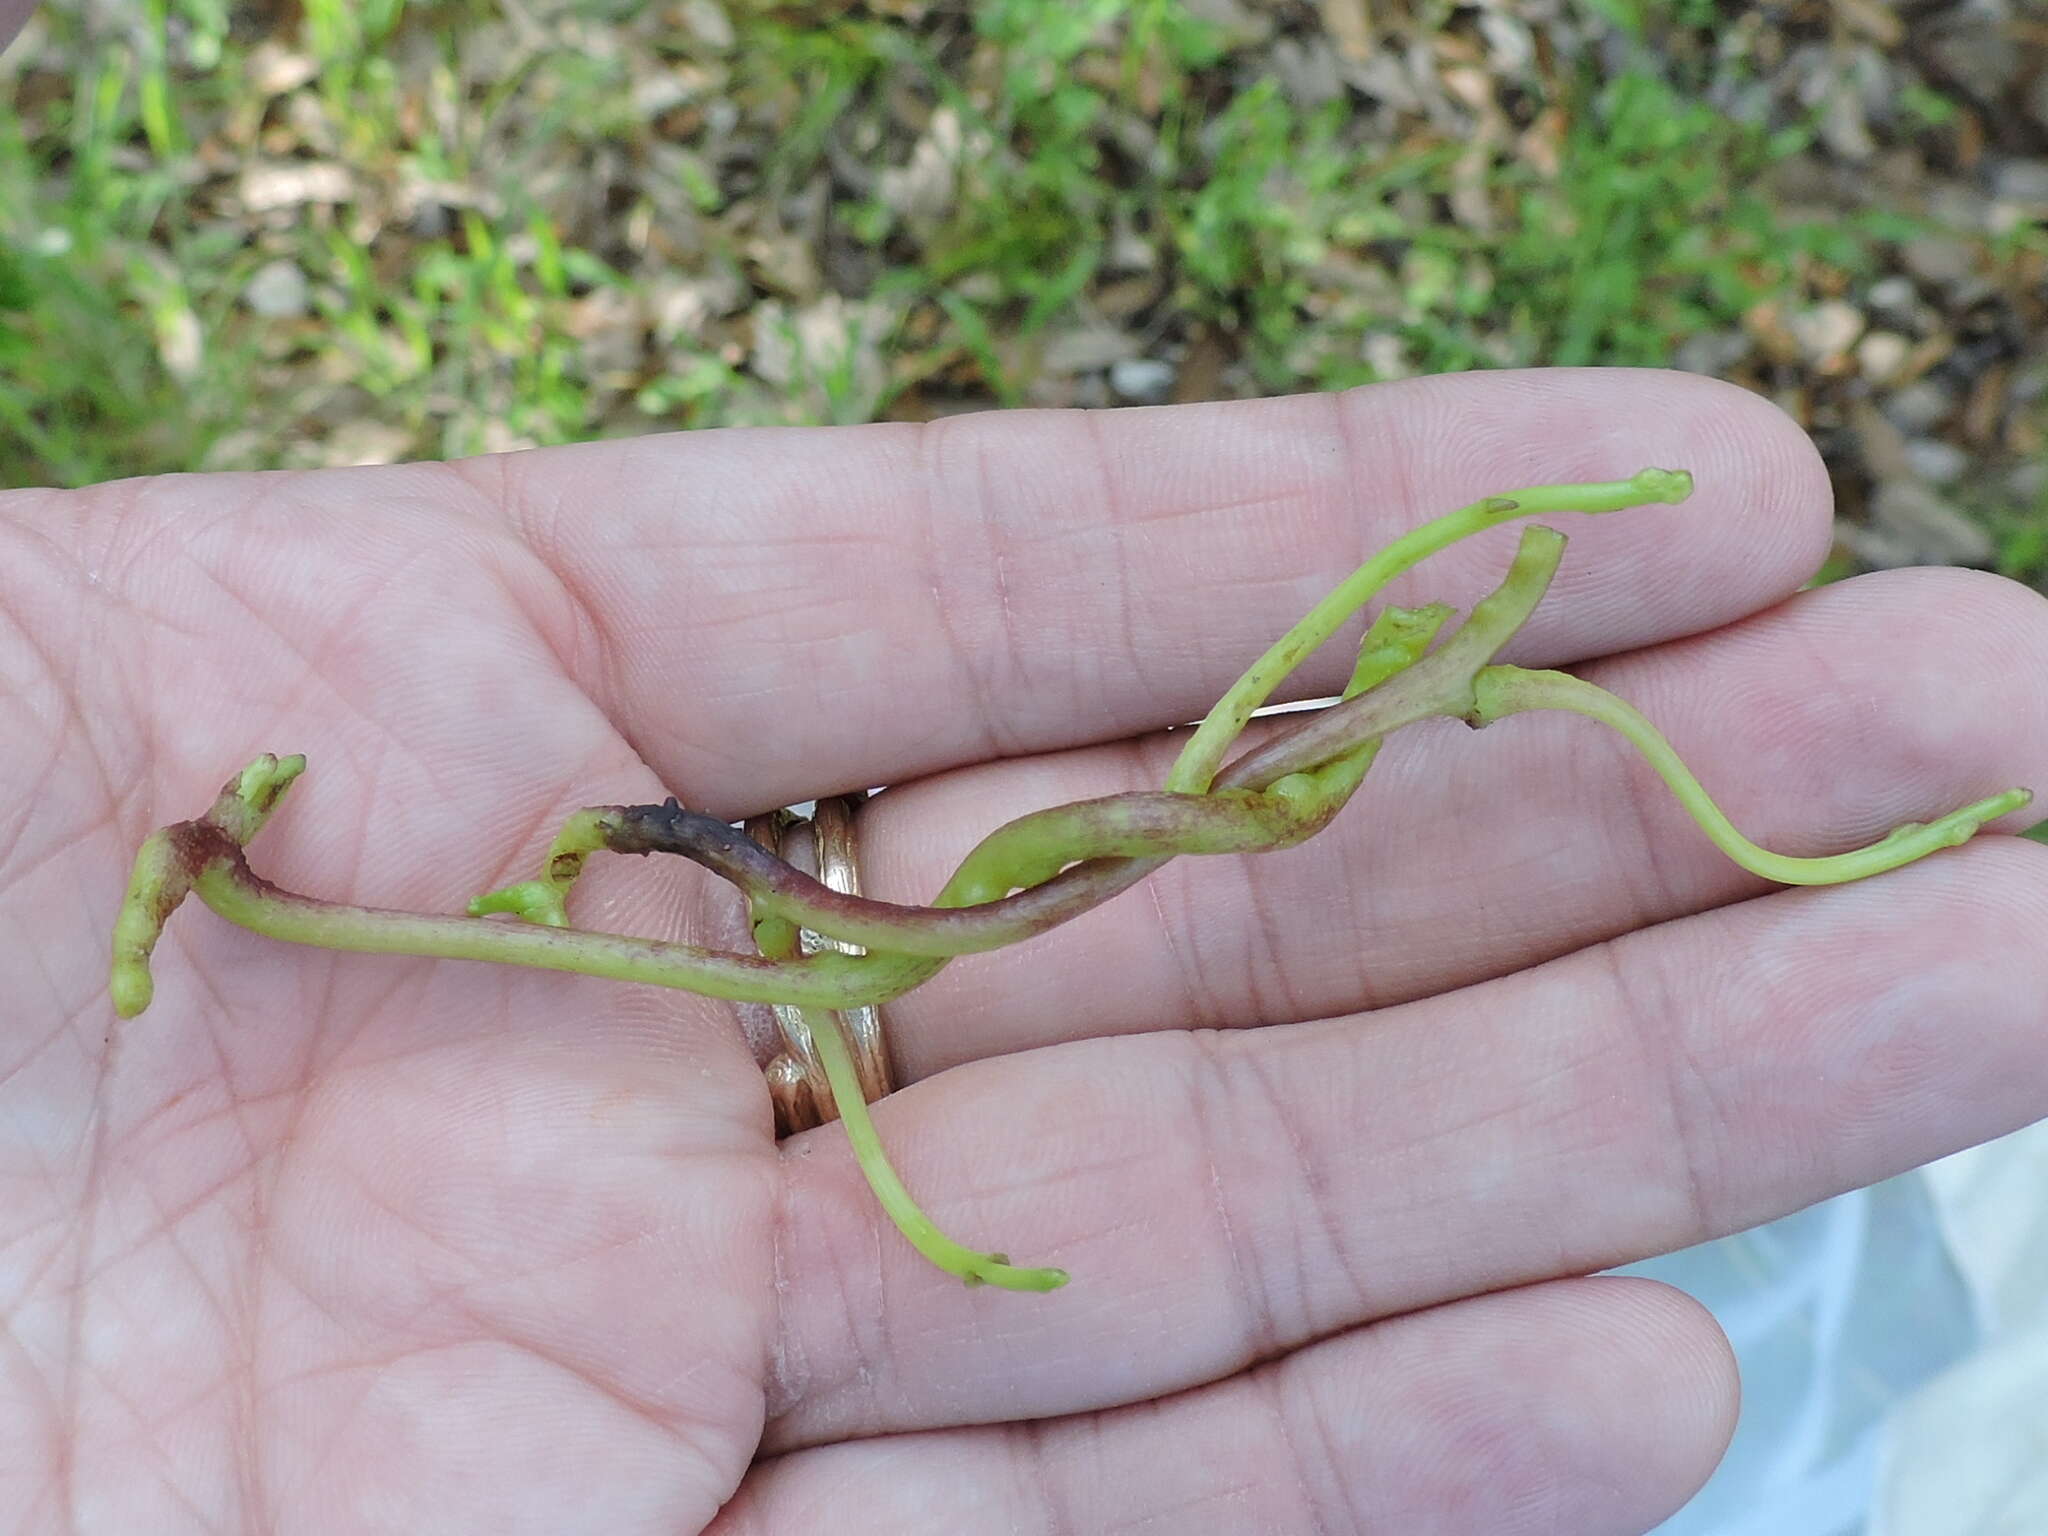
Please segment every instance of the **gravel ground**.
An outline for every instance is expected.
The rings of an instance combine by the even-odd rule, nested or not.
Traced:
[[[51,3],[0,67],[22,131],[30,195],[14,211],[0,182],[0,250],[49,246],[59,204],[98,174],[149,188],[147,210],[92,244],[122,312],[146,316],[164,397],[104,471],[383,461],[720,422],[918,418],[1003,404],[1097,405],[1246,396],[1468,366],[1573,362],[1665,363],[1729,378],[1774,398],[1814,434],[1835,473],[1843,517],[1834,572],[1923,561],[1986,565],[2040,583],[2048,570],[2048,14],[2042,0],[1803,0],[1766,6],[1573,0],[1414,6],[1374,0],[1239,0],[721,5],[714,0],[599,7],[587,0],[397,6],[389,35],[338,41],[333,5],[247,4],[207,34],[186,0],[153,32],[124,0]],[[166,90],[88,167],[74,104],[84,71],[122,48]],[[170,431],[165,412],[191,411],[194,437]]]

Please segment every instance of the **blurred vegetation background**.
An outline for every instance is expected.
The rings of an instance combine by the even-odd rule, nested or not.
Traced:
[[[2039,0],[1803,0],[1759,7],[1698,0],[879,0],[777,4],[748,0],[297,0],[48,0],[0,70],[0,484],[75,484],[161,470],[382,462],[691,426],[913,419],[986,406],[1153,403],[1345,386],[1421,372],[1552,363],[1675,365],[1730,378],[1773,397],[1813,432],[1836,475],[1843,533],[1832,570],[1931,561],[1984,565],[2040,584],[2048,566],[2048,13]]]

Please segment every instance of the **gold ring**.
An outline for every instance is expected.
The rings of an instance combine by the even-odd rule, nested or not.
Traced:
[[[837,892],[860,895],[853,810],[864,796],[846,796],[818,801],[809,819],[786,809],[746,821],[746,835]],[[772,1006],[785,1048],[764,1067],[775,1109],[779,1137],[838,1117],[824,1073],[816,1058],[804,1014],[792,1006]],[[821,1014],[840,1028],[853,1056],[864,1098],[870,1103],[891,1091],[893,1081],[879,1008],[867,1006]],[[803,953],[832,949],[859,955],[865,949],[803,929],[798,932]]]

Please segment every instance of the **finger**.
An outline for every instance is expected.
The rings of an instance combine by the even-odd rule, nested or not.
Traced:
[[[1478,734],[1452,724],[1420,726],[1392,738],[1351,807],[1301,850],[1177,861],[1100,910],[1026,945],[964,959],[886,1009],[892,1049],[905,1078],[978,1056],[1100,1034],[1288,1022],[1396,1003],[1522,968],[1616,934],[1765,890],[1712,845],[1632,747],[1611,730],[1574,716],[1519,716]],[[1724,629],[1578,669],[1638,706],[1663,729],[1740,828],[1772,847],[1803,854],[1849,848],[2015,784],[2048,787],[2048,712],[2013,707],[2011,678],[2048,674],[2048,604],[2023,586],[1969,571],[1890,572],[1818,590]],[[1008,818],[1039,807],[1158,784],[1178,740],[1154,739],[978,767],[892,790],[863,807],[862,876],[870,893],[899,901],[929,898],[971,844]]]
[[[0,0],[0,50],[4,50],[35,8],[36,0]]]
[[[744,1536],[831,1526],[847,1536],[972,1530],[1177,1532],[1405,1532],[1405,1536],[1638,1535],[1676,1508],[1704,1481],[1732,1432],[1737,1384],[1727,1345],[1710,1316],[1681,1293],[1643,1282],[1601,1279],[1559,1283],[1463,1302],[1348,1333],[1232,1379],[1158,1402],[1044,1423],[943,1431],[804,1451],[759,1466],[706,1536]]]
[[[1071,1272],[1069,1288],[1031,1301],[964,1290],[921,1263],[873,1210],[834,1128],[785,1143],[781,1271],[793,1277],[782,1325],[775,1444],[1093,1409],[1215,1379],[1335,1329],[1490,1289],[1597,1270],[1731,1232],[1999,1134],[2048,1111],[2048,1051],[2040,999],[2048,993],[2048,851],[2022,838],[1991,838],[1858,885],[1782,892],[1650,928],[1516,975],[1368,1016],[1246,1032],[1160,1034],[1079,1043],[955,1069],[882,1102],[881,1134],[936,1221],[966,1241]]]
[[[1792,591],[1817,565],[1827,541],[1828,486],[1810,443],[1757,396],[1692,375],[1612,370],[1556,370],[1416,380],[1330,396],[1100,413],[1008,412],[911,427],[694,434],[542,450],[464,468],[561,579],[601,641],[583,652],[578,675],[649,764],[685,800],[727,816],[927,773],[954,764],[1109,739],[1194,718],[1287,626],[1369,552],[1416,523],[1487,493],[1545,481],[1623,477],[1648,464],[1693,469],[1700,489],[1689,506],[1562,521],[1579,542],[1531,636],[1529,654],[1555,660],[1634,645],[1724,622]],[[1491,585],[1516,536],[1506,531],[1448,551],[1422,578],[1430,593],[1467,601]],[[1351,658],[1333,655],[1310,668],[1293,693],[1334,692]]]

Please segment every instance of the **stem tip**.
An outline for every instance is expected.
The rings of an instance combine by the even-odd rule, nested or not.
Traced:
[[[1682,502],[1690,496],[1694,487],[1693,477],[1687,471],[1651,467],[1641,470],[1632,479],[1632,484],[1645,501],[1673,504]]]

